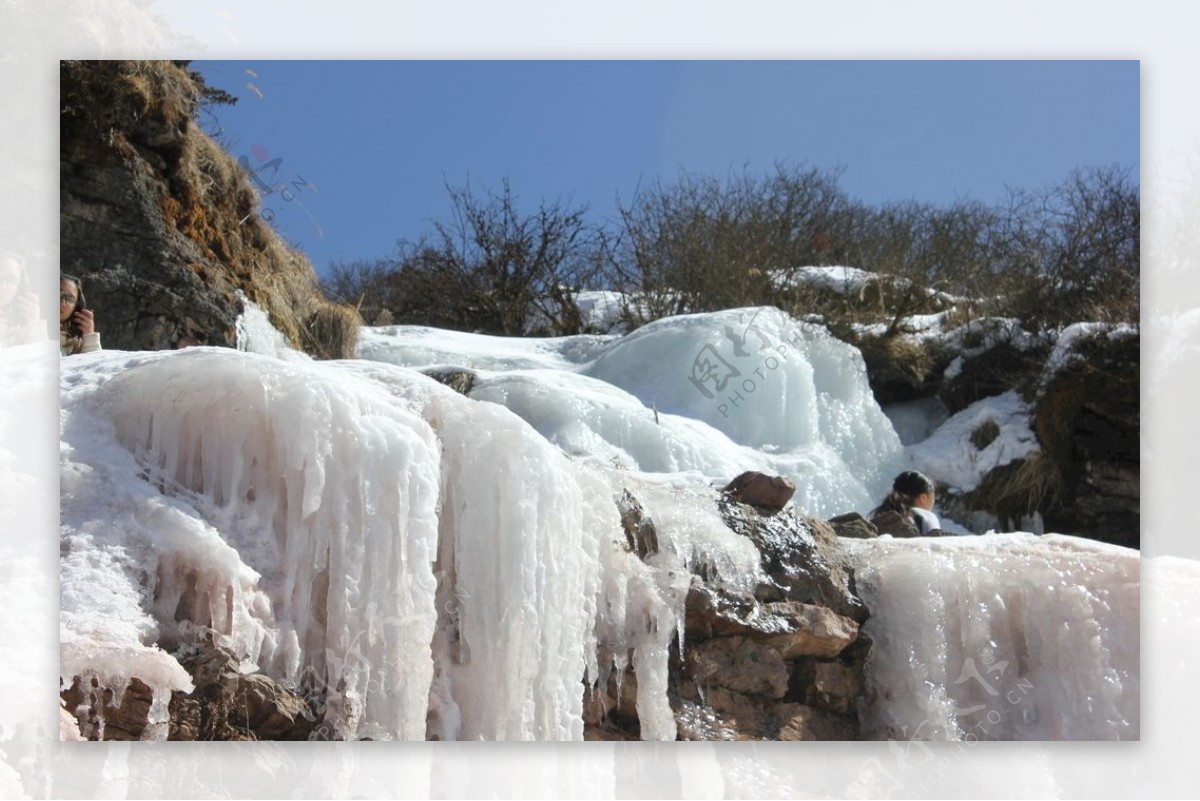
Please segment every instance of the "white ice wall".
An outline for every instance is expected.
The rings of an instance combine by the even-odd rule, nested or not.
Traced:
[[[859,590],[872,614],[864,629],[874,642],[868,667],[870,703],[864,712],[867,734],[900,742],[931,740],[1127,740],[1140,738],[1139,552],[1069,536],[1016,533],[963,538],[857,541],[849,543]]]
[[[345,376],[332,377],[314,365],[215,349],[191,349],[183,352],[129,357],[114,352],[85,363],[64,363],[63,526],[69,551],[64,560],[64,641],[88,638],[94,663],[103,664],[142,641],[183,642],[195,636],[194,627],[211,629],[220,641],[277,679],[327,689],[332,699],[325,721],[334,736],[381,735],[423,739],[427,692],[433,668],[429,648],[435,620],[433,562],[437,537],[438,449],[430,427],[376,386]],[[103,632],[112,616],[88,603],[86,590],[101,577],[71,572],[75,561],[95,566],[111,555],[103,578],[129,595],[119,617],[142,626],[142,631]]]

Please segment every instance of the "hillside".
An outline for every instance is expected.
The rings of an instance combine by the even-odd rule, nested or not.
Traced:
[[[259,197],[235,161],[195,123],[195,116],[206,95],[182,61],[62,61],[60,71],[60,168],[61,270],[81,277],[106,347],[133,350],[169,349],[199,344],[235,346],[235,321],[243,309],[239,291],[267,311],[273,324],[298,348],[319,358],[351,357],[360,321],[354,309],[328,302],[320,292],[315,272],[304,255],[288,247],[259,215]]]

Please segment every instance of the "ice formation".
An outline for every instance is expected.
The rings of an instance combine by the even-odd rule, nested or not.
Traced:
[[[823,515],[872,506],[904,457],[896,433],[871,398],[858,353],[818,330],[766,308],[663,320],[630,336],[516,340],[407,328],[364,330],[361,361],[319,362],[282,352],[266,330],[249,335],[244,352],[207,348],[149,354],[108,351],[63,361],[61,380],[61,672],[119,691],[135,676],[153,688],[150,738],[163,738],[169,693],[191,687],[178,659],[206,637],[238,653],[245,671],[259,670],[323,702],[322,737],[388,739],[581,739],[583,690],[634,668],[642,737],[672,740],[677,730],[666,692],[669,648],[682,637],[686,589],[697,571],[745,592],[760,578],[758,551],[721,522],[712,481],[753,467],[793,475],[803,511]],[[1070,538],[1030,540],[1010,537],[965,544],[872,543],[859,551],[887,660],[877,660],[877,687],[928,680],[940,688],[878,709],[880,731],[937,713],[937,737],[961,732],[962,715],[948,707],[961,691],[948,672],[964,648],[988,645],[1045,693],[1066,697],[1051,684],[1060,672],[1078,693],[1095,693],[1087,715],[1056,725],[1052,706],[1037,706],[1039,722],[1006,723],[996,736],[1136,736],[1136,563],[1119,551],[1089,550]],[[640,557],[628,549],[616,501],[626,492],[638,499],[657,527],[659,551]],[[410,368],[448,364],[478,370],[469,398]],[[1109,656],[1104,673],[1068,672],[1064,648]],[[1060,624],[1031,613],[1044,591],[1061,601]]]
[[[903,463],[903,452],[895,431],[872,397],[860,353],[817,326],[795,321],[775,308],[761,308],[682,316],[656,321],[625,337],[580,336],[551,339],[520,339],[484,336],[411,327],[366,328],[358,351],[361,358],[414,367],[457,366],[484,371],[471,397],[505,404],[570,453],[607,457],[644,471],[696,471],[724,481],[749,468],[789,475],[797,484],[795,503],[808,514],[828,516],[874,504]]]
[[[243,656],[243,670],[258,670],[324,699],[326,736],[419,739],[582,739],[582,683],[631,664],[636,668],[646,738],[674,739],[675,727],[665,696],[668,646],[679,628],[689,572],[701,563],[741,586],[757,567],[757,552],[719,523],[711,502],[716,493],[699,480],[653,478],[593,461],[576,463],[503,406],[472,401],[411,370],[375,363],[286,361],[227,350],[198,348],[175,353],[137,354],[107,353],[63,364],[61,672],[120,692],[135,675],[154,691],[156,717],[146,736],[162,738],[170,691],[191,689],[190,679],[171,653],[207,636]],[[662,551],[646,564],[627,552],[614,498],[619,489],[633,485],[663,531]]]
[[[429,648],[435,621],[433,562],[437,542],[438,448],[429,426],[374,385],[345,376],[332,377],[309,365],[212,348],[150,355],[105,354],[77,370],[64,362],[62,483],[63,563],[62,616],[65,678],[105,670],[99,679],[111,685],[135,675],[152,686],[156,696],[191,684],[176,662],[146,641],[178,646],[194,640],[197,627],[244,657],[245,663],[301,687],[320,686],[329,696],[327,721],[334,735],[424,737],[426,690],[433,672]],[[99,610],[84,590],[107,589],[115,608]]]
[[[1139,552],[1070,536],[1015,533],[966,538],[855,541],[850,544],[859,589],[873,614],[864,627],[874,644],[867,675],[871,700],[865,723],[869,735],[898,741],[949,740],[1094,740],[1139,739]]]
[[[238,350],[289,360],[312,360],[307,355],[291,348],[285,336],[272,325],[267,312],[250,300],[239,290],[236,295],[243,307],[243,313],[238,316],[235,325],[236,342]]]

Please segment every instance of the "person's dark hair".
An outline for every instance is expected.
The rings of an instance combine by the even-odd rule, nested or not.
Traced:
[[[64,273],[60,273],[61,280],[71,281],[76,286],[77,292],[77,300],[74,309],[72,313],[84,310],[88,308],[81,281],[78,277]],[[67,334],[72,339],[82,339],[83,333],[75,321],[73,317],[68,319],[67,324]]]
[[[892,489],[872,514],[881,511],[895,511],[907,516],[910,508],[914,505],[915,498],[923,493],[935,491],[935,485],[929,477],[919,471],[911,470],[900,473],[894,480]]]

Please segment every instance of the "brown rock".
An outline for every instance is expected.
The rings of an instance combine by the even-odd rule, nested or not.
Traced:
[[[710,707],[697,701],[681,700],[675,714],[677,738],[684,741],[728,741],[753,739],[742,735],[734,726],[727,723],[722,716]]]
[[[794,663],[787,699],[840,714],[852,714],[857,700],[863,693],[862,660],[858,659],[847,662],[840,659],[835,661],[801,660]]]
[[[858,623],[825,607],[791,601],[759,603],[749,596],[728,594],[697,582],[690,588],[686,603],[686,632],[693,637],[703,639],[728,636],[747,636],[769,644],[781,651],[786,659],[808,656],[834,657],[858,637]]]
[[[640,503],[627,489],[616,501],[621,517],[621,523],[626,535],[627,542],[631,550],[644,560],[649,556],[658,553],[659,548],[655,526]]]
[[[701,687],[721,687],[741,693],[779,699],[786,695],[788,684],[788,669],[779,650],[749,637],[731,636],[717,638],[694,645],[688,649],[685,658],[692,677]]]
[[[622,742],[625,741],[637,741],[638,737],[622,730],[602,728],[591,728],[585,727],[583,739],[587,742],[614,741]]]
[[[787,621],[793,630],[768,636],[764,641],[778,650],[786,660],[809,656],[829,658],[836,656],[857,638],[859,628],[857,623],[824,607],[793,602],[783,602],[765,605],[767,612],[776,617]]]
[[[734,734],[734,739],[743,740],[775,739],[778,728],[778,720],[771,710],[772,705],[723,688],[714,688],[704,696],[721,729]]]
[[[170,704],[171,724],[169,740],[291,740],[306,739],[316,726],[315,716],[304,699],[263,674],[244,674],[239,671],[239,661],[234,653],[224,648],[209,645],[181,663],[192,675],[195,690],[190,694],[174,693]]]
[[[877,537],[879,533],[878,529],[869,521],[856,511],[831,518],[827,521],[838,537],[865,539]]]
[[[751,596],[732,593],[721,588],[703,583],[699,578],[694,578],[685,603],[685,630],[687,639],[708,639],[714,636],[766,634],[780,629],[780,623],[763,614],[762,605]]]
[[[265,675],[259,674],[249,674],[238,677],[233,689],[232,698],[241,714],[245,715],[245,726],[259,739],[288,739],[298,727],[302,730],[306,728],[308,709],[304,701]]]
[[[858,670],[836,662],[819,662],[815,664],[814,688],[820,693],[828,696],[845,699],[854,699],[863,692],[862,678]]]
[[[80,732],[85,739],[121,741],[140,740],[148,723],[149,710],[153,699],[151,688],[136,677],[132,678],[120,697],[116,697],[112,689],[101,686],[95,678],[86,684],[76,677],[71,687],[61,694],[65,707],[75,718],[78,723]]]
[[[584,686],[584,739],[609,740],[638,740],[641,732],[636,708],[638,686],[636,675],[631,667],[623,671],[612,670],[603,686],[593,687]]]
[[[432,367],[421,370],[424,374],[445,385],[463,395],[468,395],[473,387],[477,376],[474,371],[464,368],[451,367],[445,368]]]
[[[770,476],[760,472],[747,471],[734,478],[724,489],[734,500],[754,507],[767,514],[775,514],[782,510],[791,499],[795,491],[795,483],[785,476]]]
[[[755,589],[755,597],[761,601],[793,600],[826,606],[838,613],[861,623],[868,619],[868,610],[852,588],[852,569],[838,537],[831,526],[822,520],[798,515],[793,506],[774,516],[761,516],[745,506],[725,498],[718,502],[718,509],[726,525],[735,532],[750,539],[761,554],[763,570],[770,580]]]
[[[714,688],[705,694],[703,701],[682,699],[676,713],[677,729],[681,740],[851,740],[856,738],[856,722],[851,718],[796,703],[774,703],[721,688]]]
[[[168,740],[173,741],[195,741],[200,739],[201,719],[201,706],[199,701],[180,691],[173,691],[169,707],[170,725],[169,729]]]
[[[870,522],[876,527],[880,535],[885,534],[901,538],[908,538],[920,536],[919,530],[904,516],[894,510],[886,510],[873,515]]]
[[[856,727],[852,720],[822,710],[800,704],[784,704],[777,707],[776,711],[780,719],[780,724],[777,739],[783,741],[837,741],[852,740],[856,738]]]

